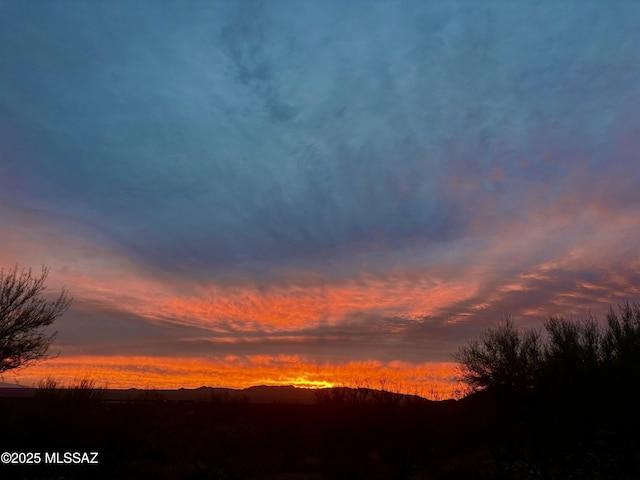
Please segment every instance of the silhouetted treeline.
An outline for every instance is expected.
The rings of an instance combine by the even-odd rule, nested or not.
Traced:
[[[498,326],[490,329],[478,340],[474,340],[460,349],[454,357],[461,365],[461,379],[476,391],[487,387],[506,386],[537,389],[558,395],[564,394],[615,395],[635,395],[639,390],[634,386],[640,378],[640,303],[623,303],[617,312],[610,308],[605,326],[600,326],[593,317],[580,321],[569,320],[559,317],[551,317],[544,322],[545,334],[534,330],[521,331],[517,330],[512,319],[508,317]]]
[[[540,474],[540,478],[605,478],[636,478],[640,472],[640,444],[637,433],[640,428],[640,315],[640,303],[623,303],[616,312],[611,308],[604,324],[599,325],[594,317],[578,321],[555,317],[547,319],[544,324],[544,332],[516,330],[513,320],[507,318],[498,326],[490,329],[480,338],[461,348],[455,357],[460,363],[462,379],[477,393],[468,398],[485,398],[478,410],[493,413],[491,422],[496,432],[508,435],[503,440],[503,453],[529,465]]]

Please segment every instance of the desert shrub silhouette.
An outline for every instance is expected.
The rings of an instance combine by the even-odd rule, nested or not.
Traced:
[[[610,309],[605,322],[598,323],[593,316],[578,321],[553,316],[545,320],[543,331],[519,331],[510,318],[487,330],[481,337],[460,348],[454,357],[459,363],[460,377],[474,392],[465,399],[477,418],[485,418],[485,426],[478,427],[478,435],[483,435],[498,468],[506,478],[524,478],[513,474],[514,465],[532,466],[541,478],[640,478],[640,442],[636,433],[640,427],[640,417],[638,413],[640,370],[640,303],[625,303]]]
[[[453,357],[459,364],[460,375],[459,379],[475,391],[490,387],[506,386],[511,387],[529,387],[535,385],[539,377],[544,355],[539,332],[532,330],[521,332],[516,329],[513,319],[509,316],[505,316],[502,322],[497,326],[488,329],[479,340],[473,340],[459,350]]]
[[[27,365],[33,361],[45,358],[49,346],[56,334],[47,335],[43,330],[52,323],[67,310],[71,302],[64,288],[57,298],[50,300],[43,298],[43,293],[46,289],[45,282],[49,270],[44,266],[39,277],[33,276],[31,269],[19,271],[17,265],[7,272],[0,270],[0,373]]]
[[[591,317],[581,321],[570,321],[560,317],[551,317],[544,322],[546,337],[543,360],[538,381],[538,387],[549,393],[553,392],[556,397],[567,396],[594,397],[598,392],[604,377],[603,366],[603,332],[599,329],[595,318]]]
[[[535,388],[552,390],[557,393],[570,392],[576,394],[595,393],[596,389],[620,395],[630,395],[636,392],[635,386],[640,379],[640,303],[626,302],[618,306],[618,313],[612,308],[608,312],[606,325],[600,326],[592,315],[584,320],[568,320],[562,317],[551,317],[544,321],[544,335],[534,330],[521,331],[516,328],[513,319],[508,316],[497,326],[489,328],[478,340],[472,340],[452,356],[459,364],[459,379],[474,391],[501,386]]]
[[[601,339],[601,361],[608,380],[616,383],[635,384],[640,380],[640,372],[638,368],[640,364],[640,302],[631,304],[627,302],[619,307],[619,315],[611,309],[607,316],[607,328]]]

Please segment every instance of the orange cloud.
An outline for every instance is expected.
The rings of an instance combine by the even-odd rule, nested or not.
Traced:
[[[118,268],[119,259],[115,258],[109,268],[84,271],[81,264],[76,268],[69,266],[59,269],[56,273],[58,278],[72,293],[74,297],[88,303],[130,312],[153,321],[160,320],[217,329],[231,328],[235,331],[254,330],[256,326],[265,331],[311,327],[319,322],[335,323],[349,315],[362,312],[373,314],[411,318],[432,315],[453,302],[469,298],[478,290],[474,279],[446,279],[442,272],[429,272],[418,267],[399,269],[376,276],[369,274],[360,274],[347,279],[336,280],[315,276],[313,283],[259,286],[251,282],[233,285],[211,282],[205,285],[197,284],[187,287],[169,279],[153,278],[125,264]]]
[[[61,233],[64,222],[57,228],[43,223],[41,214],[30,214],[20,211],[10,211],[10,227],[0,230],[4,243],[0,258],[1,263],[11,267],[17,260],[23,266],[32,266],[37,269],[44,263],[52,268],[48,284],[51,291],[66,287],[77,301],[75,307],[114,309],[129,312],[152,321],[167,321],[216,329],[255,330],[256,326],[265,331],[304,328],[322,322],[334,323],[352,314],[363,313],[411,318],[433,315],[453,302],[469,298],[479,289],[477,279],[466,277],[452,278],[441,262],[433,264],[432,259],[416,249],[399,252],[388,268],[374,272],[359,265],[370,261],[375,266],[376,258],[356,258],[353,265],[340,265],[338,275],[315,273],[313,264],[304,269],[278,269],[273,280],[260,284],[250,280],[227,283],[223,281],[200,282],[162,276],[145,270],[131,260],[80,236],[74,237]],[[394,254],[389,252],[377,252],[383,255]]]
[[[307,327],[322,321],[333,323],[351,314],[362,312],[381,314],[391,316],[416,317],[433,314],[450,303],[472,295],[476,288],[470,281],[447,282],[417,278],[402,274],[379,278],[365,276],[332,284],[327,280],[326,284],[306,286],[275,286],[260,290],[251,284],[231,287],[213,284],[200,289],[197,296],[175,297],[168,292],[154,299],[150,299],[132,307],[137,314],[151,318],[155,317],[170,318],[176,321],[194,324],[215,326],[216,320],[221,319],[237,322],[236,328],[242,330],[244,322],[258,322],[262,328],[271,331],[281,328],[298,328]]]

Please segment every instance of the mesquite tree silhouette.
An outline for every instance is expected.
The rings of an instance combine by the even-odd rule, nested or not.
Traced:
[[[612,307],[607,316],[607,323],[600,326],[594,317],[579,321],[565,319],[561,317],[551,317],[544,321],[544,335],[534,330],[519,331],[510,317],[506,317],[502,323],[487,330],[479,340],[473,340],[461,347],[452,357],[459,363],[459,379],[475,391],[502,386],[534,388],[562,393],[583,394],[597,390],[622,394],[630,394],[640,379],[640,302],[620,304],[617,313]]]
[[[539,376],[542,361],[543,351],[539,332],[531,330],[522,333],[516,329],[513,319],[506,315],[502,322],[497,326],[488,329],[479,340],[473,340],[459,350],[453,357],[460,365],[460,372],[459,379],[475,391],[495,386],[529,387],[536,383]]]
[[[503,478],[538,478],[640,478],[640,441],[637,433],[640,429],[640,388],[640,303],[625,302],[615,310],[611,308],[605,321],[599,322],[593,317],[581,320],[568,320],[561,317],[551,317],[545,320],[543,331],[519,331],[510,318],[486,331],[481,337],[461,347],[454,357],[459,363],[460,379],[475,392],[468,397],[469,404],[475,406],[474,415],[481,420],[475,431],[483,432]],[[524,466],[529,474],[522,477],[513,473],[518,466]]]
[[[47,267],[43,267],[40,276],[34,276],[30,268],[19,270],[17,265],[7,272],[0,270],[0,374],[6,371],[25,366],[34,361],[46,358],[48,348],[56,334],[47,334],[44,328],[49,326],[69,308],[72,300],[64,288],[57,298],[50,300],[44,298],[43,294],[46,289],[45,282],[49,271]]]

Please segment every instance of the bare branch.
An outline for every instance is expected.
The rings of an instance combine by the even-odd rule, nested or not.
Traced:
[[[34,276],[31,269],[20,269],[17,264],[7,272],[0,270],[0,373],[27,365],[33,361],[45,358],[49,346],[55,337],[55,333],[47,335],[43,332],[44,328],[50,325],[69,308],[72,300],[68,297],[68,293],[64,288],[56,299],[50,300],[43,298],[43,294],[46,289],[45,282],[49,272],[48,268],[43,267],[40,276]]]

